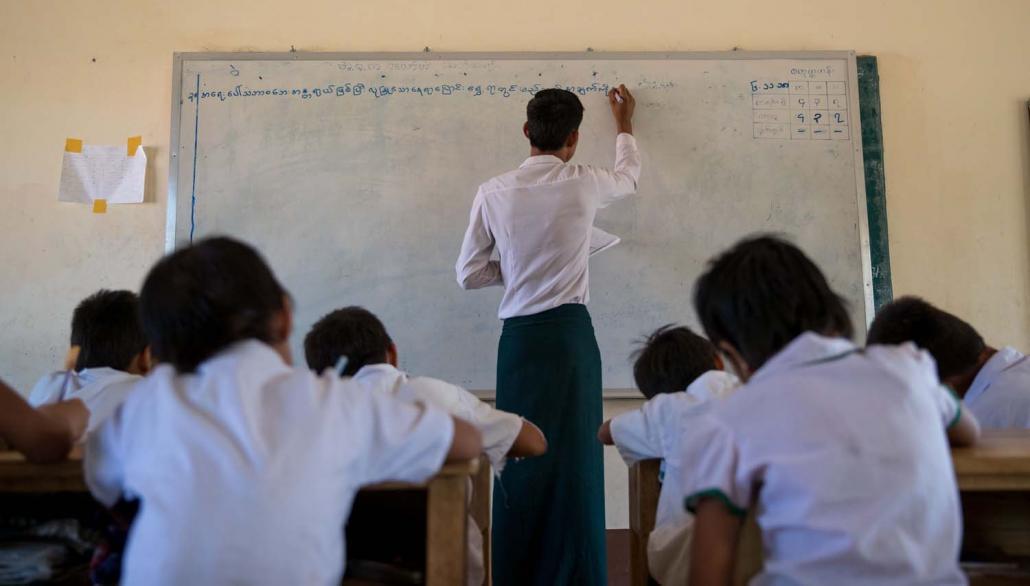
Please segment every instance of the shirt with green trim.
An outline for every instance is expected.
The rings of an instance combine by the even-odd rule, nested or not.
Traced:
[[[966,584],[957,562],[961,535],[961,513],[945,428],[957,418],[960,403],[938,381],[933,359],[913,346],[875,346],[860,351],[851,341],[808,333],[801,335],[759,369],[740,391],[711,407],[681,442],[687,508],[692,509],[703,499],[720,499],[733,514],[743,515],[754,505],[766,552],[764,570],[751,584]]]

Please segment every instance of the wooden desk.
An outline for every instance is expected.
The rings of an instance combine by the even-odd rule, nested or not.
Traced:
[[[956,477],[962,499],[964,522],[963,549],[964,559],[972,558],[981,561],[1013,561],[1030,560],[1030,430],[1013,431],[986,431],[974,447],[953,449],[952,454]],[[629,499],[631,542],[631,585],[646,586],[648,577],[646,556],[647,538],[654,527],[659,491],[658,473],[660,460],[648,460],[632,466],[629,472]],[[734,583],[742,584],[761,567],[761,549],[760,532],[753,516],[749,513],[740,544]],[[991,580],[973,580],[978,584],[996,583]]]
[[[465,583],[467,546],[468,479],[480,470],[479,459],[444,466],[439,473],[423,486],[427,489],[426,586],[450,586]],[[83,476],[81,450],[76,449],[65,462],[44,465],[28,463],[20,454],[13,452],[0,452],[0,493],[33,493],[88,492]],[[366,488],[362,490],[381,491],[411,488],[416,485],[390,482]],[[485,529],[489,535],[488,523]]]

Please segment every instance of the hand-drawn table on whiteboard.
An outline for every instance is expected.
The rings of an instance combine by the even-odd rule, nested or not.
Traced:
[[[457,287],[453,268],[478,183],[519,165],[529,153],[521,130],[527,101],[538,89],[561,86],[577,93],[587,108],[575,162],[611,166],[614,154],[614,128],[604,95],[612,84],[625,83],[638,97],[634,126],[644,159],[639,195],[599,213],[597,225],[622,237],[623,244],[591,260],[591,307],[604,364],[604,384],[610,397],[633,387],[629,357],[637,339],[665,322],[696,323],[691,305],[692,283],[710,257],[747,234],[759,231],[785,233],[811,253],[849,304],[857,327],[872,317],[872,291],[854,53],[585,53],[561,54],[269,54],[265,53],[175,54],[167,247],[211,234],[232,234],[260,248],[296,300],[295,357],[301,362],[300,342],[310,325],[328,310],[362,304],[379,315],[398,344],[404,368],[482,390],[494,389],[499,289],[468,294]]]

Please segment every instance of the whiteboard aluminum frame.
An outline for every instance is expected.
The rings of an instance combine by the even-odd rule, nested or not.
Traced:
[[[588,50],[581,52],[296,52],[179,52],[173,53],[169,176],[165,244],[166,251],[171,252],[176,246],[180,136],[180,128],[183,104],[182,79],[184,64],[195,61],[417,61],[490,60],[501,61],[524,60],[559,61],[566,60],[732,60],[843,60],[848,64],[850,135],[853,151],[858,219],[866,325],[871,322],[875,314],[868,212],[864,173],[861,121],[855,122],[860,109],[856,51],[720,51],[686,52],[605,52]],[[614,389],[605,393],[606,398],[625,396],[630,391]]]

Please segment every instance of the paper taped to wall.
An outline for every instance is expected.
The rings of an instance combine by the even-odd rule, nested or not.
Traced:
[[[94,204],[94,212],[103,213],[94,202],[106,200],[102,207],[106,212],[106,204],[143,203],[146,165],[146,156],[139,137],[130,137],[125,146],[107,146],[83,144],[80,139],[67,139],[65,149],[58,197],[58,201]]]

